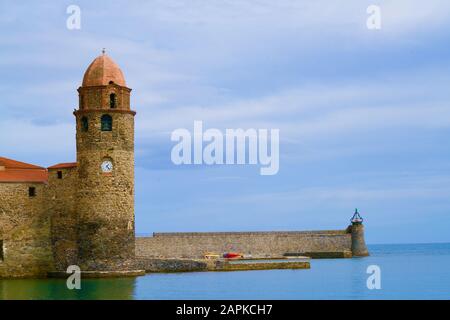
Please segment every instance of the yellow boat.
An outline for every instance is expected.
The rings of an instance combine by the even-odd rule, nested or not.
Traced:
[[[205,252],[204,254],[204,258],[207,259],[217,259],[221,256],[220,255],[213,252]]]

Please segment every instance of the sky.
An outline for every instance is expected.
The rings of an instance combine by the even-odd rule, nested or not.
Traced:
[[[450,2],[442,0],[346,1],[243,0],[139,1],[46,1],[24,2],[0,0],[0,155],[43,166],[75,161],[75,120],[72,112],[78,104],[77,90],[87,67],[105,46],[108,55],[119,64],[132,91],[131,106],[136,112],[136,233],[141,234],[170,231],[245,231],[345,229],[356,206],[365,220],[367,243],[386,243],[450,242],[450,44]],[[170,157],[174,143],[170,138],[172,131],[182,127],[192,131],[195,120],[202,120],[205,128],[280,129],[280,166],[277,175],[261,176],[256,165],[174,165]],[[381,8],[381,30],[369,30],[366,25],[369,14],[365,11],[373,3]],[[81,9],[81,29],[67,29],[67,6],[75,4]]]

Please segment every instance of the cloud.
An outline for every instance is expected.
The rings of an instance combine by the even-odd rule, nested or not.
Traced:
[[[156,132],[167,133],[181,127],[191,128],[194,120],[203,120],[206,126],[221,128],[280,128],[283,132],[282,137],[291,141],[298,140],[313,139],[357,132],[362,134],[376,130],[415,128],[445,128],[450,126],[450,105],[446,102],[450,97],[446,90],[445,85],[450,79],[444,72],[435,71],[431,72],[422,71],[422,75],[427,74],[421,81],[406,79],[411,75],[391,75],[392,80],[387,83],[366,81],[364,85],[357,83],[312,85],[283,91],[272,95],[251,99],[240,99],[220,105],[187,106],[183,105],[173,106],[169,109],[158,109],[142,110],[143,118],[139,123],[138,130],[142,136],[152,135]],[[429,79],[434,79],[433,85],[429,86]],[[428,99],[433,95],[433,100]]]
[[[442,216],[448,194],[448,181],[423,184],[399,178],[391,172],[409,171],[414,178],[448,173],[448,151],[443,147],[450,131],[449,89],[450,75],[446,31],[450,26],[450,2],[409,0],[379,1],[382,11],[382,29],[376,32],[366,29],[367,7],[372,1],[351,0],[342,2],[270,0],[246,1],[191,1],[171,0],[118,2],[104,1],[99,2],[77,1],[82,11],[82,29],[77,31],[66,30],[66,2],[56,5],[51,1],[23,4],[4,0],[0,16],[0,67],[2,74],[0,81],[0,155],[43,165],[73,160],[75,156],[74,120],[72,112],[78,101],[76,90],[88,65],[103,47],[124,71],[127,83],[132,89],[132,108],[136,110],[136,153],[137,181],[142,190],[153,189],[151,199],[146,195],[137,199],[139,217],[163,214],[164,226],[175,230],[173,214],[203,216],[202,227],[213,229],[217,220],[229,225],[222,217],[244,217],[242,229],[254,228],[261,216],[267,228],[281,222],[272,212],[281,213],[286,224],[299,226],[315,219],[314,214],[339,205],[342,210],[358,202],[380,212],[389,212],[391,204],[404,211],[413,201],[417,212],[428,210],[432,200],[433,206],[430,212]],[[261,180],[255,168],[174,168],[170,161],[170,133],[177,128],[192,128],[194,120],[203,120],[205,128],[280,128],[281,154],[280,174],[269,180]],[[262,199],[264,207],[229,203],[237,195],[245,195],[247,201]],[[220,208],[194,203],[200,199],[215,201]],[[319,222],[335,221],[335,213],[325,213]],[[181,195],[186,202],[173,200],[173,194]],[[155,223],[145,229],[157,229],[162,225]]]
[[[317,202],[339,203],[343,202],[351,204],[360,202],[377,201],[406,200],[413,198],[418,199],[444,199],[450,197],[450,184],[447,183],[443,189],[441,185],[433,187],[410,187],[406,188],[402,187],[392,188],[369,188],[365,187],[361,188],[308,188],[300,189],[294,192],[261,194],[251,195],[247,194],[243,197],[235,199],[228,199],[227,201],[247,202],[254,203],[283,203],[288,202],[292,203],[299,202],[306,202],[310,201]]]
[[[9,119],[6,121],[0,121],[0,154],[5,157],[9,157],[17,160],[30,162],[43,166],[49,166],[58,162],[72,162],[75,158],[75,129],[73,125],[68,124],[42,125],[38,125],[26,120],[16,119]]]

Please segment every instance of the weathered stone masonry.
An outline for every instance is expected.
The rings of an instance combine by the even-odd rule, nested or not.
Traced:
[[[46,185],[41,183],[0,183],[0,238],[3,254],[0,261],[0,277],[18,277],[45,276],[47,271],[52,268],[53,262],[50,239],[50,221],[48,215],[43,209],[46,198],[45,189]],[[29,187],[35,188],[35,196],[29,197]]]
[[[210,261],[201,260],[206,252],[223,253],[229,251],[237,251],[255,257],[278,257],[288,254],[301,254],[319,257],[340,257],[369,255],[364,240],[364,229],[361,218],[345,230],[328,231],[179,233],[155,233],[153,237],[135,237],[134,200],[134,113],[129,106],[131,89],[127,87],[121,70],[105,53],[95,59],[85,72],[82,85],[79,89],[79,108],[75,110],[77,159],[72,163],[64,163],[44,168],[0,157],[0,278],[29,277],[42,277],[60,274],[64,275],[68,265],[79,265],[86,276],[119,276],[140,274],[143,269],[153,272],[168,270],[176,271],[211,270]]]
[[[202,258],[205,252],[214,252],[221,253],[229,251],[236,251],[256,257],[280,257],[287,253],[298,253],[302,254],[314,252],[336,253],[345,252],[351,253],[352,245],[352,236],[350,230],[338,230],[334,231],[303,231],[281,232],[254,232],[180,233],[154,233],[153,237],[136,237],[136,256],[140,258]]]
[[[75,111],[77,162],[58,164],[47,169],[5,158],[0,159],[0,277],[46,276],[47,272],[64,271],[70,265],[79,265],[82,271],[102,271],[115,272],[133,270],[135,254],[134,209],[134,120],[135,112],[130,109],[130,95],[131,89],[127,87],[121,70],[107,55],[103,54],[93,61],[85,72],[82,85],[79,89],[79,109]],[[107,170],[102,166],[107,162],[112,167]],[[32,197],[28,194],[30,186],[34,188]]]

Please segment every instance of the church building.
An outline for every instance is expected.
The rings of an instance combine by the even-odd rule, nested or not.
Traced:
[[[83,78],[82,85],[78,88],[79,104],[74,113],[76,124],[76,162],[62,163],[45,168],[0,156],[0,277],[28,277],[45,276],[52,271],[65,271],[69,265],[77,265],[84,271],[109,271],[130,269],[134,260],[135,250],[134,188],[134,117],[136,113],[130,109],[130,97],[131,89],[127,87],[122,71],[114,61],[104,52],[88,66]]]

